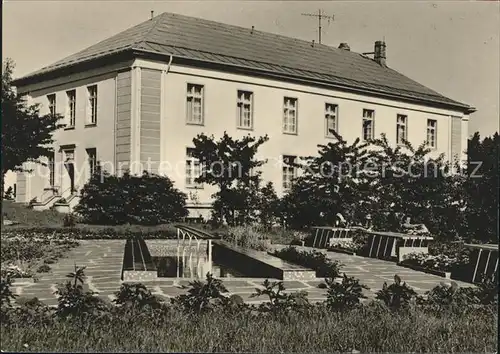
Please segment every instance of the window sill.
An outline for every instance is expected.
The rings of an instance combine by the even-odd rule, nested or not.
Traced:
[[[65,127],[64,130],[74,130],[75,128],[75,126],[67,126],[69,127]]]
[[[247,127],[237,126],[237,129],[241,130],[252,131],[253,131],[253,127]]]
[[[186,125],[197,126],[204,126],[204,123],[203,122],[201,123],[190,122],[186,122]]]
[[[293,135],[297,136],[299,134],[296,132],[287,132],[283,131],[283,134],[288,135]]]
[[[325,135],[325,138],[330,139],[335,139],[337,138],[333,135]]]
[[[96,127],[97,125],[97,123],[88,123],[90,124],[85,124],[85,126],[83,127],[87,128]]]

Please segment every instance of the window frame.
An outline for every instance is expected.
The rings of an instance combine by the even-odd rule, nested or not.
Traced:
[[[89,175],[90,177],[94,174],[97,167],[98,158],[97,157],[97,148],[86,148],[87,160],[87,161],[89,165]],[[93,159],[91,159],[91,155],[90,152],[93,152]],[[92,163],[93,160],[93,165]]]
[[[291,164],[297,163],[298,157],[293,155],[282,155],[282,188],[284,192],[289,191],[292,186],[293,181],[297,176],[297,168]]]
[[[426,131],[426,146],[429,148],[433,149],[437,149],[437,133],[438,123],[436,119],[432,119],[428,118],[427,120]],[[430,144],[429,137],[430,132],[434,134],[433,138],[433,144]],[[434,127],[430,126],[430,122],[434,122]]]
[[[238,89],[237,92],[237,120],[236,125],[237,129],[248,130],[253,130],[254,122],[254,95],[253,91],[246,90],[242,90]],[[245,105],[249,105],[249,126],[245,126],[241,123],[244,121],[244,109]],[[249,99],[248,101],[244,98],[245,94],[249,94]]]
[[[87,116],[86,127],[91,126],[95,126],[97,125],[98,117],[98,84],[93,84],[95,85],[91,85],[87,86]],[[92,90],[95,89],[95,93],[96,94],[92,95],[91,90]]]
[[[194,148],[188,147],[186,148],[185,169],[185,177],[184,179],[185,187],[189,189],[203,189],[203,184],[195,182],[195,179],[201,175],[202,171],[202,165],[198,158],[192,157],[190,152],[194,150]],[[188,168],[190,172],[189,175],[190,177],[188,181]],[[199,175],[196,175],[198,171]]]
[[[67,103],[67,112],[66,114],[68,123],[65,129],[74,129],[76,125],[76,89],[71,89],[73,90],[68,90],[66,91]]]
[[[374,140],[375,134],[375,110],[373,109],[363,109],[362,114],[362,132],[361,137],[363,142],[369,142],[370,140]],[[365,121],[370,121],[371,123],[371,135],[367,140],[365,137]],[[365,112],[371,112],[371,117],[367,117],[365,116]]]
[[[335,135],[329,131],[329,122],[332,116],[333,116],[334,122],[334,129],[333,129],[338,135],[339,131],[338,127],[339,115],[339,108],[338,104],[327,102],[325,102],[324,112],[325,126],[325,137],[330,138],[335,138]],[[328,107],[333,107],[335,111],[328,111]],[[331,112],[335,113],[333,114],[329,113]]]
[[[399,145],[404,145],[404,141],[400,140],[399,132],[399,128],[402,127],[404,128],[403,140],[408,141],[408,115],[404,114],[397,114],[396,121],[396,144]],[[400,122],[400,118],[403,118],[404,122]]]
[[[186,124],[191,125],[196,125],[203,126],[205,119],[205,85],[196,83],[187,83],[186,88]],[[193,121],[194,105],[195,100],[197,97],[195,88],[197,87],[201,88],[200,94],[199,99],[200,97],[200,121]],[[189,108],[189,101],[190,97],[192,99],[191,110]],[[194,90],[190,90],[191,87]]]
[[[55,116],[57,113],[57,101],[56,94],[55,93],[47,95],[49,113],[51,116]]]
[[[298,135],[298,112],[299,108],[298,107],[299,103],[297,97],[288,96],[284,96],[283,100],[282,113],[282,130],[283,134],[294,135]],[[289,121],[286,119],[289,119],[289,113],[287,116],[285,113],[285,109],[289,108],[291,106],[287,106],[287,100],[288,100],[295,103],[294,109],[295,115],[295,120],[294,124],[295,128],[294,131],[286,130],[285,131],[285,126],[290,126]]]

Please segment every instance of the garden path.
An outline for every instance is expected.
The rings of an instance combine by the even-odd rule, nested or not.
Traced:
[[[36,283],[17,278],[13,285],[14,290],[21,300],[36,297],[48,305],[57,305],[57,299],[53,292],[57,289],[57,284],[63,283],[67,280],[66,275],[74,270],[75,265],[80,266],[86,266],[85,273],[87,277],[85,288],[98,292],[100,296],[109,300],[114,298],[113,293],[118,290],[121,284],[121,272],[125,240],[81,240],[79,246],[69,252],[66,257],[51,266],[53,271],[42,275]],[[376,292],[381,289],[384,282],[392,283],[396,273],[420,294],[424,293],[445,280],[444,278],[401,267],[391,262],[375,259],[342,254],[325,251],[329,258],[340,261],[344,265],[340,270],[346,274],[360,279],[362,283],[370,287],[366,294],[369,298],[373,298]],[[224,278],[224,284],[231,294],[239,294],[247,303],[259,303],[266,299],[260,298],[252,298],[251,295],[264,279],[234,278]],[[169,279],[142,281],[155,295],[165,298],[170,298],[185,293],[189,280]],[[323,283],[322,278],[312,281],[284,281],[285,288],[291,292],[302,290],[308,291],[308,297],[312,302],[325,300],[326,290],[318,288],[318,284]],[[461,286],[470,286],[470,284],[457,282]],[[276,248],[286,247],[283,245],[272,245]],[[302,249],[312,250],[312,248],[298,247]]]

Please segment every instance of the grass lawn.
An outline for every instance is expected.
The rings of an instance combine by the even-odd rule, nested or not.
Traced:
[[[25,226],[39,227],[42,226],[63,226],[64,215],[54,210],[50,210],[37,211],[28,208],[24,205],[7,200],[2,200],[2,213],[10,220]]]
[[[215,312],[191,317],[179,311],[175,311],[157,316],[153,313],[115,314],[107,318],[93,319],[78,322],[60,321],[44,325],[33,322],[24,322],[17,325],[1,325],[1,347],[2,351],[65,352],[154,352],[278,352],[282,353],[301,352],[350,352],[357,350],[363,352],[495,352],[497,348],[497,311],[478,309],[445,316],[434,316],[419,310],[411,310],[407,313],[393,313],[381,308],[366,307],[342,313],[331,313],[326,311],[310,313],[292,313],[280,318],[262,315],[254,316],[247,313],[228,314]]]

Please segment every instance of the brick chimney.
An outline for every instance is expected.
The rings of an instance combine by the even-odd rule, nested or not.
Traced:
[[[386,45],[384,41],[377,41],[375,42],[374,51],[374,60],[380,65],[384,67],[387,67],[386,62]]]
[[[345,50],[350,51],[350,47],[349,47],[348,43],[340,43],[339,47],[337,48]]]

